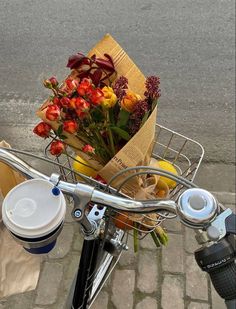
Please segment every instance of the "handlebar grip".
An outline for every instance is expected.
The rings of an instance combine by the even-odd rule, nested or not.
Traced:
[[[223,299],[227,300],[231,300],[236,299],[236,266],[235,261],[231,261],[231,262],[222,267],[216,269],[209,272],[210,277],[213,285],[217,292]]]
[[[194,252],[195,258],[199,266],[202,270],[207,272],[210,276],[213,285],[220,296],[227,301],[234,300],[236,299],[236,273],[235,246],[235,242],[233,237],[229,236],[208,247],[203,247]]]

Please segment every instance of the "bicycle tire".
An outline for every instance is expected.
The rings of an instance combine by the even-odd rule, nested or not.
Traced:
[[[84,240],[77,274],[75,276],[70,290],[65,309],[86,309],[90,308],[109,276],[111,272],[119,260],[121,255],[122,251],[117,256],[113,256],[104,249],[104,241],[99,238],[94,240]],[[121,230],[115,230],[120,232],[120,240],[124,239],[125,232]]]

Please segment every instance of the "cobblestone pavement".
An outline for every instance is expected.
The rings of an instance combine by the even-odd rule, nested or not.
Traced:
[[[168,246],[160,251],[156,249],[151,237],[147,237],[141,242],[138,254],[133,254],[132,239],[129,240],[130,250],[123,254],[118,265],[114,271],[92,307],[92,309],[161,309],[225,309],[224,301],[216,294],[206,274],[201,272],[194,260],[193,253],[197,246],[194,240],[194,236],[192,231],[182,226],[179,222],[172,220],[164,223],[169,233],[170,241]],[[64,228],[58,240],[56,248],[47,255],[42,258],[40,279],[36,290],[13,296],[0,300],[0,309],[64,309],[65,300],[78,264],[82,241],[77,224],[73,222],[69,214],[69,210]],[[226,206],[235,207],[235,193],[217,193],[217,198]]]

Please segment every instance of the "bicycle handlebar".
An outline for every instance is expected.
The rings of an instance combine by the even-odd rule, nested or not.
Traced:
[[[168,211],[172,213],[176,213],[176,206],[175,202],[171,201],[161,201],[157,200],[147,201],[138,201],[130,199],[112,195],[111,194],[102,192],[89,185],[81,183],[76,184],[60,181],[57,185],[60,190],[64,193],[71,196],[76,195],[83,199],[83,197],[92,202],[100,204],[105,206],[110,207],[116,210],[141,213],[148,213],[153,212],[159,210],[164,210]],[[23,160],[12,154],[6,149],[0,148],[0,161],[6,163],[15,170],[20,173],[28,179],[32,179],[37,178],[46,180],[51,182],[51,178],[33,168]]]
[[[100,191],[89,185],[81,183],[76,184],[60,181],[55,183],[63,193],[75,197],[77,196],[84,205],[91,201],[117,210],[128,211],[135,213],[148,213],[160,210],[164,210],[173,213],[178,214],[182,220],[181,221],[186,225],[193,228],[201,228],[212,222],[217,222],[220,217],[219,210],[219,206],[213,196],[206,194],[204,198],[200,198],[199,192],[204,195],[207,191],[200,189],[192,189],[186,190],[187,194],[182,195],[178,201],[183,201],[177,204],[173,201],[162,200],[138,201],[105,193]],[[231,304],[235,301],[236,295],[236,277],[235,248],[228,249],[225,239],[226,232],[220,239],[223,241],[218,241],[213,245],[209,247],[204,247],[195,253],[195,257],[202,270],[208,272],[217,291],[222,297],[226,299],[226,304]],[[49,177],[38,171],[16,156],[12,154],[6,149],[0,148],[0,161],[7,164],[14,169],[24,175],[27,179],[38,178],[53,182],[53,177]],[[198,190],[198,195],[191,194],[190,190]],[[225,219],[223,215],[222,224],[225,224]],[[207,199],[207,208],[204,204]],[[209,235],[213,232],[210,230]],[[181,176],[181,181],[184,181]],[[225,245],[222,247],[222,242]],[[204,270],[204,265],[207,265]],[[231,305],[226,305],[230,308]]]
[[[49,177],[35,169],[18,157],[9,152],[12,151],[5,148],[0,148],[0,160],[22,174],[28,179],[37,178],[50,181],[64,193],[71,196],[79,202],[82,210],[90,201],[113,209],[119,211],[125,211],[135,213],[149,213],[164,210],[179,216],[183,224],[196,229],[202,228],[214,220],[219,215],[219,206],[216,200],[208,191],[198,188],[193,184],[194,188],[186,190],[179,198],[178,203],[177,203],[172,200],[135,200],[118,196],[103,192],[90,185],[79,182],[76,184],[65,182],[60,180],[59,175],[53,174]],[[179,177],[181,183],[183,183],[184,179],[183,177]],[[189,182],[186,178],[186,185],[189,189]],[[179,176],[173,175],[175,181]],[[171,178],[169,171],[166,176]],[[222,219],[218,224],[221,224]]]

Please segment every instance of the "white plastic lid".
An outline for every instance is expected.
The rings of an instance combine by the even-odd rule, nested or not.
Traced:
[[[26,238],[36,238],[44,236],[48,234],[57,228],[65,218],[66,206],[65,198],[62,193],[56,196],[52,192],[54,185],[48,181],[39,179],[32,179],[24,182],[18,185],[8,192],[3,202],[2,209],[2,218],[5,225],[10,231],[19,236]]]

